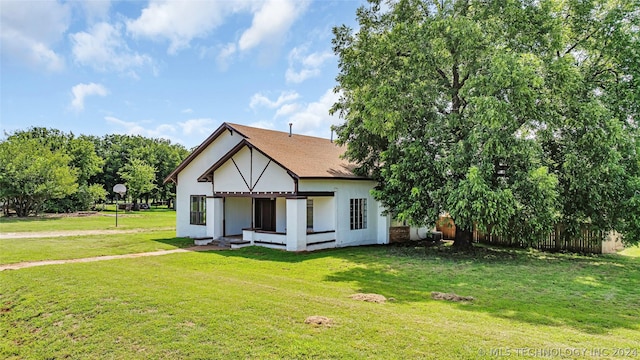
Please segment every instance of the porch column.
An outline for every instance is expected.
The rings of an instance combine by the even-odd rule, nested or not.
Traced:
[[[290,198],[286,199],[286,251],[302,251],[306,250],[306,212],[307,210],[306,197],[300,198]]]
[[[384,208],[381,202],[377,202],[377,211],[378,215],[377,224],[377,244],[388,244],[389,242],[390,216],[391,215],[384,215]]]
[[[224,218],[223,198],[208,197],[206,200],[206,222],[207,236],[211,237],[215,240],[223,236],[223,216]]]

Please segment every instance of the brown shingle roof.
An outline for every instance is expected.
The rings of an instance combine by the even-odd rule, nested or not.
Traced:
[[[288,132],[283,132],[256,128],[243,125],[228,123],[224,123],[215,131],[166,178],[164,182],[175,181],[179,172],[183,169],[225,130],[232,130],[242,135],[247,143],[256,148],[288,170],[295,176],[299,178],[332,178],[365,179],[353,174],[353,169],[355,165],[340,157],[347,149],[343,146],[339,146],[327,139],[309,136],[293,134],[290,138]]]
[[[247,141],[251,144],[300,178],[362,178],[353,174],[353,169],[355,165],[340,157],[347,149],[343,146],[339,146],[327,139],[309,136],[294,134],[290,137],[288,132],[284,132],[262,129],[236,124],[227,124],[246,137]]]

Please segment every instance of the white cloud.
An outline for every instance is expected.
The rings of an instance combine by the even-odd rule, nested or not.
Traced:
[[[173,125],[167,124],[161,124],[153,128],[147,128],[142,126],[140,122],[129,122],[110,116],[106,116],[104,119],[108,122],[124,128],[123,133],[130,135],[139,135],[147,137],[168,139],[174,142],[182,143],[182,141],[174,137],[176,129]]]
[[[273,101],[266,96],[260,93],[257,93],[253,95],[250,101],[250,106],[252,109],[259,106],[262,106],[270,108],[275,108],[279,107],[284,104],[291,102],[299,98],[300,95],[294,91],[287,91],[281,93],[277,99]]]
[[[342,120],[337,115],[329,115],[329,110],[339,99],[339,94],[334,93],[332,89],[328,89],[321,97],[318,101],[310,103],[303,107],[300,111],[295,113],[289,118],[289,122],[293,123],[293,127],[299,133],[318,136],[322,136],[326,137],[329,133],[330,126],[342,123]]]
[[[119,24],[113,25],[105,22],[101,22],[92,26],[89,32],[80,32],[70,35],[70,38],[73,46],[72,51],[76,62],[82,65],[89,66],[99,71],[109,71],[113,70],[128,74],[135,78],[138,75],[131,69],[141,67],[152,63],[152,59],[147,55],[142,55],[130,50],[122,36],[122,26]]]
[[[233,43],[229,43],[223,47],[222,48],[219,53],[216,59],[218,64],[221,69],[226,70],[228,67],[232,57],[236,52],[237,50],[237,46]]]
[[[195,1],[173,0],[151,0],[138,18],[126,21],[127,32],[136,38],[146,38],[160,41],[165,40],[169,41],[168,53],[174,54],[183,49],[190,47],[192,41],[197,38],[203,38],[209,35],[224,22],[226,18],[234,14],[249,13],[252,17],[251,27],[245,28],[238,40],[234,39],[227,40],[226,45],[200,48],[200,57],[206,56],[214,50],[218,53],[216,60],[221,69],[226,69],[235,55],[255,48],[263,44],[278,45],[282,44],[285,37],[291,26],[304,12],[308,6],[310,0],[278,0],[256,1],[251,0],[231,1]]]
[[[111,0],[92,0],[90,1],[83,1],[78,3],[81,7],[84,12],[87,22],[92,23],[97,20],[105,20],[108,16],[111,5]]]
[[[291,0],[266,0],[262,5],[254,14],[251,27],[243,33],[238,43],[239,49],[243,51],[253,48],[264,42],[269,42],[280,39],[284,36],[294,22],[306,9],[308,5],[308,1]]]
[[[299,110],[301,107],[301,105],[296,103],[291,103],[293,104],[285,104],[280,107],[276,112],[275,116],[273,117],[287,116],[292,114]]]
[[[179,50],[188,47],[192,39],[198,37],[203,37],[222,24],[226,15],[247,7],[248,3],[240,1],[204,1],[164,0],[152,0],[137,19],[127,21],[127,31],[135,37],[145,37],[158,40],[168,39],[170,43],[167,53],[174,54]]]
[[[307,46],[303,46],[301,47],[294,47],[289,54],[289,66],[285,74],[285,78],[288,83],[300,83],[306,80],[306,79],[320,75],[320,69],[328,60],[333,58],[335,56],[330,51],[318,52],[307,54]]]
[[[178,125],[181,127],[182,131],[185,135],[198,134],[203,134],[209,135],[214,129],[212,125],[214,125],[214,121],[212,119],[204,118],[200,118],[198,119],[191,119],[184,122],[178,122]]]
[[[36,1],[0,1],[0,47],[3,59],[5,57],[23,62],[31,66],[42,67],[50,71],[61,71],[64,67],[64,58],[52,48],[61,39],[68,28],[71,14],[69,5],[51,1],[44,2]]]
[[[84,84],[83,82],[72,87],[73,98],[71,103],[71,107],[77,111],[82,111],[84,108],[84,101],[85,97],[95,95],[102,96],[106,96],[109,92],[107,88],[100,84],[92,83]]]
[[[193,113],[193,110],[191,108],[188,108],[184,109],[180,112],[183,113],[188,114]]]

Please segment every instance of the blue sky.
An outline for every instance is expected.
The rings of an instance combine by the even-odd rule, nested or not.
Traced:
[[[338,97],[333,92],[337,70],[337,60],[331,49],[332,27],[344,24],[356,28],[355,13],[364,0],[338,1],[271,0],[263,1],[185,1],[48,1],[0,0],[0,129],[7,132],[34,126],[44,126],[78,134],[104,135],[110,133],[134,134],[166,138],[190,148],[199,144],[224,121],[286,131],[291,121],[295,133],[329,137],[331,124],[340,122],[339,118],[329,116],[328,110]]]

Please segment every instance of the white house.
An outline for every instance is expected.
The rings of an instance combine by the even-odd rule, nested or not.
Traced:
[[[376,182],[353,174],[353,165],[340,157],[345,149],[326,139],[255,128],[236,124],[223,123],[164,180],[176,182],[177,236],[195,238],[197,244],[204,244],[220,238],[235,238],[231,246],[258,245],[296,251],[371,244],[385,244],[389,242],[390,217],[382,214],[384,208],[369,194]]]

